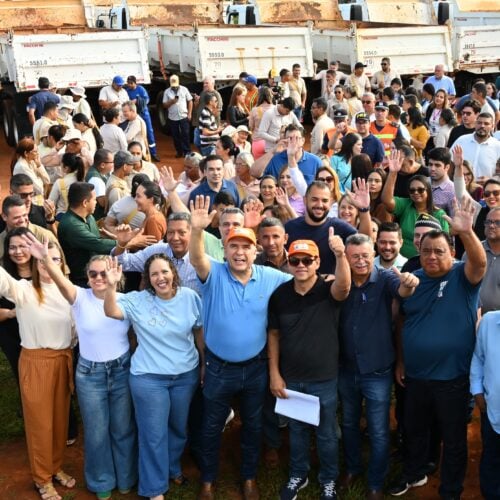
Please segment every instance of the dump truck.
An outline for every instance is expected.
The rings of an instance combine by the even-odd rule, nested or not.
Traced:
[[[38,78],[42,76],[49,78],[50,82],[62,92],[70,87],[77,86],[85,87],[89,102],[96,102],[99,88],[110,83],[115,75],[135,75],[139,83],[150,84],[150,74],[147,55],[147,33],[143,30],[120,30],[112,29],[96,17],[92,0],[46,0],[42,1],[22,0],[3,0],[0,4],[0,104],[2,126],[8,145],[15,145],[20,137],[31,133],[31,127],[27,119],[27,105],[29,97],[38,90]]]

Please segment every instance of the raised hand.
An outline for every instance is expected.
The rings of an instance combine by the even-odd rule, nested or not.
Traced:
[[[285,206],[289,204],[289,201],[288,196],[286,192],[283,188],[279,187],[277,187],[275,197],[277,204],[281,206]]]
[[[453,148],[452,152],[453,158],[453,162],[456,169],[458,168],[462,169],[461,168],[463,164],[463,150],[461,146],[457,145]]]
[[[392,150],[390,155],[387,160],[388,168],[390,172],[396,172],[396,173],[400,171],[404,160],[404,157],[399,150]]]
[[[345,246],[340,236],[334,234],[334,228],[329,226],[329,233],[328,242],[330,250],[334,253],[337,258],[343,255],[345,250]]]
[[[45,217],[46,219],[51,221],[54,219],[55,215],[56,209],[55,205],[53,201],[49,199],[45,199],[43,203],[44,213],[45,211]]]
[[[352,185],[353,191],[346,189],[346,193],[347,193],[352,203],[356,208],[361,209],[365,209],[370,207],[370,196],[366,180],[361,178],[353,179]]]
[[[113,287],[121,281],[122,275],[122,266],[118,262],[117,257],[113,258],[108,256],[106,262],[106,271],[107,283],[109,287]]]
[[[263,204],[260,200],[256,199],[247,202],[244,207],[244,227],[253,229],[257,227],[265,216],[261,214],[264,208]]]
[[[473,199],[467,196],[463,196],[459,207],[458,203],[456,199],[453,200],[453,208],[454,214],[453,219],[446,215],[443,216],[447,221],[455,234],[468,233],[472,231],[474,214],[475,214],[475,208],[473,203]]]
[[[175,179],[173,172],[172,167],[163,166],[159,170],[161,179],[164,189],[168,192],[174,191],[181,182]]]
[[[36,237],[32,234],[28,233],[21,236],[29,250],[32,257],[38,260],[45,260],[48,256],[48,241],[47,239],[42,243],[36,239]]]
[[[191,221],[191,225],[192,229],[199,230],[203,230],[210,225],[217,212],[213,210],[209,213],[210,202],[210,198],[197,195],[195,200],[190,200]]]

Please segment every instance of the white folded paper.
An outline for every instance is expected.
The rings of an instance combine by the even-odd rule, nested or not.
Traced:
[[[275,412],[282,415],[316,426],[318,426],[320,421],[320,406],[319,397],[291,390],[286,389],[288,399],[280,398],[276,398]]]

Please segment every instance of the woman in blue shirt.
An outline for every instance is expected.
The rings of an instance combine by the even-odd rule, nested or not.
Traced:
[[[349,133],[342,139],[342,146],[339,152],[332,156],[331,161],[331,166],[338,175],[340,183],[340,189],[342,193],[345,193],[346,189],[350,190],[352,186],[352,182],[351,161],[353,157],[360,154],[363,146],[363,142],[361,136],[355,133]]]
[[[117,299],[116,286],[123,274],[116,260],[108,259],[107,279],[108,283],[105,295],[104,308],[106,315],[115,319],[130,321],[138,338],[138,347],[131,359],[130,386],[135,408],[139,439],[139,494],[154,500],[162,500],[169,486],[168,478],[180,484],[183,480],[180,460],[186,441],[187,419],[191,400],[200,379],[200,370],[203,347],[201,300],[197,294],[189,288],[181,287],[177,269],[165,254],[154,254],[146,261],[144,269],[145,290],[126,294]]]

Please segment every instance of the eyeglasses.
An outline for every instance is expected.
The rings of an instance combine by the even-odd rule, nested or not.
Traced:
[[[26,199],[34,196],[35,193],[32,191],[33,192],[25,193],[17,193],[22,199]]]
[[[363,103],[361,104],[370,104],[375,101],[362,101],[364,100],[360,101]]]
[[[12,253],[14,253],[18,251],[23,252],[28,251],[28,246],[24,245],[20,245],[16,246],[15,245],[11,245],[8,247],[8,251]]]
[[[469,111],[462,111],[461,114],[463,116],[469,116],[473,114],[473,112]]]
[[[500,190],[495,190],[491,191],[484,191],[483,196],[483,198],[488,198],[493,195],[494,196],[496,197],[500,195]]]
[[[305,266],[308,267],[312,265],[312,264],[316,259],[315,257],[311,257],[307,256],[309,257],[304,257],[300,258],[296,257],[290,257],[288,261],[288,262],[291,266],[296,267],[301,263]]]
[[[426,190],[426,189],[422,187],[418,187],[420,188],[410,188],[409,191],[410,194],[414,194],[419,193],[417,194],[422,194],[427,191]]]
[[[106,271],[100,271],[100,272],[93,270],[89,270],[88,273],[89,278],[94,279],[95,279],[99,276],[104,279],[106,278]]]
[[[500,228],[500,220],[494,220],[486,219],[484,222],[484,226],[487,227],[493,227]]]
[[[327,176],[325,177],[318,177],[317,181],[322,181],[328,183],[330,183],[334,181],[334,177],[332,176]]]

